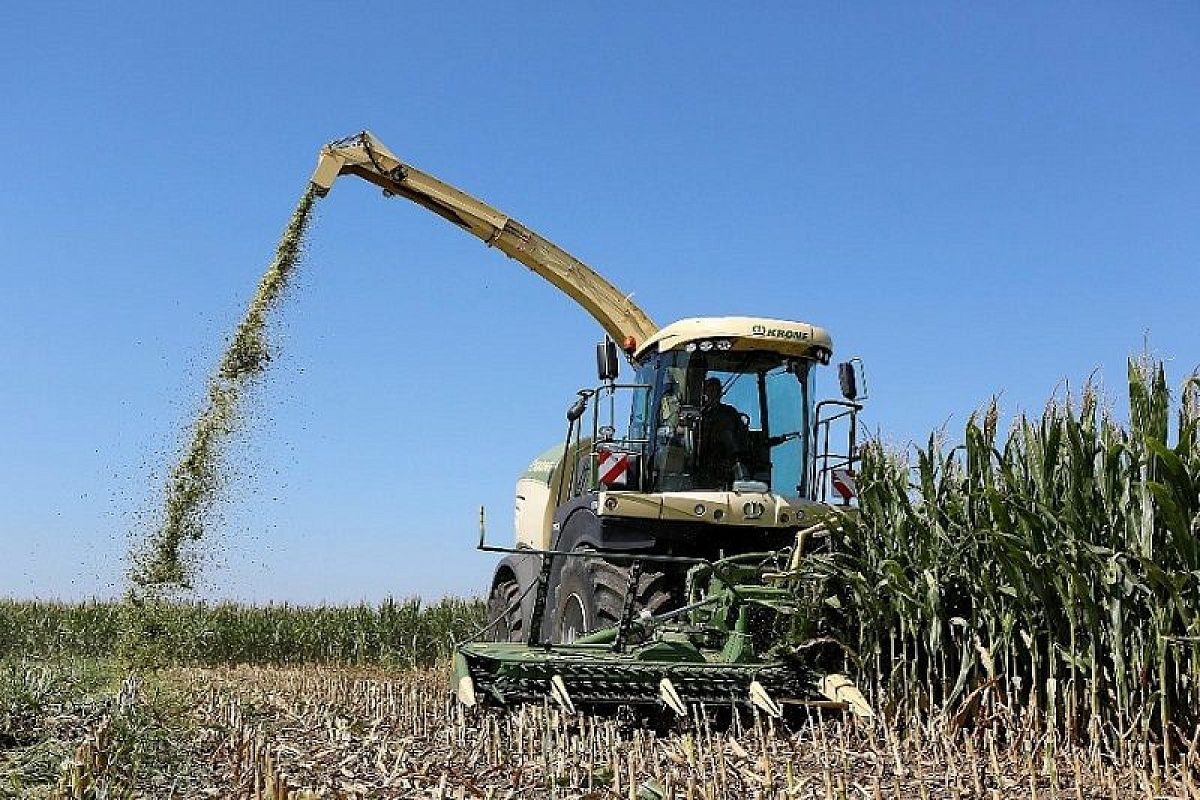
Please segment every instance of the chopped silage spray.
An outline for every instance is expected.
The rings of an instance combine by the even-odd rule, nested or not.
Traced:
[[[129,575],[131,601],[138,602],[192,588],[196,570],[196,560],[185,551],[188,544],[202,540],[211,521],[213,508],[221,489],[224,448],[242,423],[244,398],[256,379],[264,373],[272,354],[267,328],[270,314],[278,304],[301,259],[304,238],[317,195],[311,185],[295,207],[271,261],[208,386],[204,404],[191,429],[191,434],[177,465],[170,471],[165,489],[161,523],[132,553]]]

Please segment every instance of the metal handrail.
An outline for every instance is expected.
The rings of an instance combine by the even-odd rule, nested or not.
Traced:
[[[835,469],[843,467],[851,468],[859,459],[857,453],[857,414],[864,406],[860,403],[847,400],[827,399],[817,403],[814,409],[814,438],[821,443],[821,452],[815,455],[812,467],[812,476],[815,499],[821,502],[828,501],[828,476]],[[851,419],[848,432],[848,453],[838,453],[831,450],[832,423],[845,418]],[[827,417],[822,418],[822,410],[830,405],[843,408]],[[844,504],[849,505],[848,499]]]

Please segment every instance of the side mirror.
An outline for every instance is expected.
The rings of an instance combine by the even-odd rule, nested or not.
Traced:
[[[858,389],[856,372],[852,362],[843,362],[838,365],[838,368],[841,391],[844,398],[852,402],[858,398]]]
[[[566,416],[567,420],[571,423],[575,423],[586,411],[589,399],[592,393],[590,389],[586,391],[581,391],[578,398],[567,411]]]
[[[597,344],[596,352],[598,377],[600,381],[608,381],[615,380],[619,374],[619,363],[617,345],[610,339],[606,338],[602,343]]]

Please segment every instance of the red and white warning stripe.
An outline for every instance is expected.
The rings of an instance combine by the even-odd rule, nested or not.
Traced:
[[[627,479],[627,475],[630,464],[629,453],[617,453],[602,449],[598,451],[598,471],[600,481],[609,486],[625,486]]]
[[[836,468],[831,471],[831,486],[842,498],[846,502],[850,501],[857,493],[857,488],[854,472],[847,468]]]

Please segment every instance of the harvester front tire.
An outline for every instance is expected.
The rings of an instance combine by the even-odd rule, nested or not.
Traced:
[[[524,642],[524,627],[521,609],[518,599],[521,593],[520,586],[515,577],[508,576],[496,583],[489,594],[486,613],[488,622],[496,621],[488,630],[484,638],[489,641],[498,642]]]
[[[568,558],[563,566],[555,595],[552,637],[558,643],[569,643],[584,634],[616,625],[620,620],[631,567],[625,563],[619,564],[597,558]],[[654,616],[679,606],[681,593],[676,591],[670,574],[644,563],[634,599],[634,615],[645,611]]]

